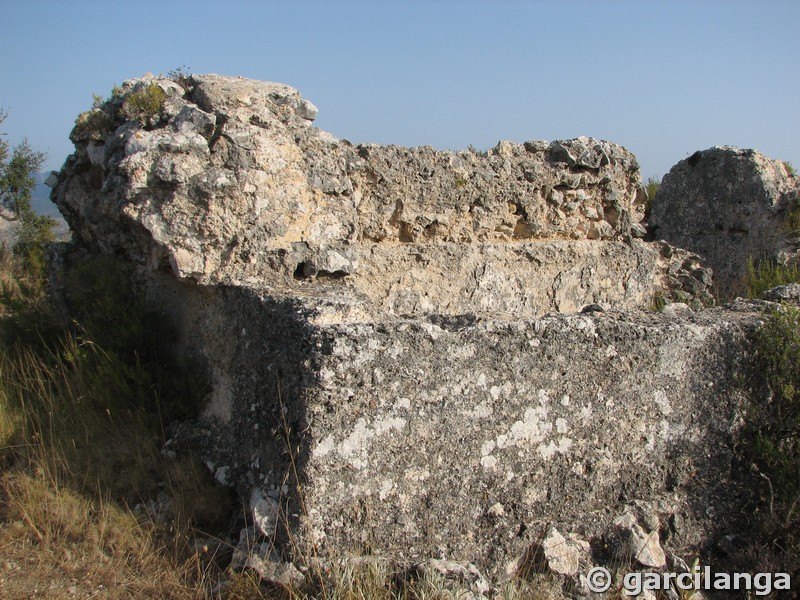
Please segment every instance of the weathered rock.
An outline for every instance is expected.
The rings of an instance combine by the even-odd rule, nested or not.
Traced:
[[[638,600],[658,600],[655,592],[651,590],[647,589],[643,589],[635,598]]]
[[[613,542],[617,556],[624,560],[631,559],[646,567],[662,568],[666,566],[666,556],[660,545],[658,530],[646,533],[638,523],[635,516],[630,512],[626,512],[614,520],[612,525],[614,529]]]
[[[234,570],[250,569],[256,572],[262,580],[296,588],[303,584],[305,577],[292,563],[281,560],[273,543],[269,541],[264,541],[256,527],[248,527],[241,530],[239,542],[234,550],[230,566]]]
[[[761,299],[778,302],[785,302],[798,303],[800,300],[800,284],[793,283],[791,284],[778,286],[769,290],[767,290],[761,294]]]
[[[251,493],[250,500],[250,508],[254,524],[263,535],[269,538],[274,538],[278,529],[286,520],[286,515],[282,513],[279,504],[265,493],[259,488],[254,488]]]
[[[760,320],[752,305],[671,315],[619,308],[650,307],[655,297],[696,304],[709,300],[710,273],[691,252],[635,238],[643,202],[635,159],[620,146],[588,139],[499,145],[486,155],[376,146],[352,146],[310,126],[315,111],[291,87],[206,75],[192,78],[189,92],[161,78],[125,83],[122,95],[103,106],[97,132],[84,122],[74,133],[76,152],[62,169],[54,195],[82,247],[125,257],[138,265],[141,288],[174,322],[180,335],[174,350],[205,370],[212,386],[199,428],[185,423],[176,437],[198,446],[217,477],[250,498],[255,526],[247,530],[235,563],[281,580],[288,558],[381,555],[409,564],[435,557],[473,565],[499,577],[503,566],[526,554],[552,523],[587,540],[604,535],[622,503],[646,502],[668,517],[680,513],[686,527],[675,543],[697,546],[718,529],[733,527],[745,499],[729,491],[733,448],[747,392],[748,344]],[[158,113],[134,119],[125,115],[130,96],[160,86],[166,98]],[[572,558],[550,554],[557,569],[572,571]],[[574,313],[598,303],[604,310],[541,317],[548,312]]]
[[[754,150],[744,150],[728,147],[715,147],[695,154],[676,164],[664,178],[652,209],[650,224],[653,236],[702,255],[705,266],[713,268],[716,284],[725,296],[743,292],[742,279],[746,273],[748,258],[756,261],[767,258],[781,262],[796,261],[798,257],[798,232],[787,229],[787,216],[797,209],[800,196],[800,178],[791,176],[783,162],[771,160]]]
[[[670,303],[663,307],[661,311],[664,315],[678,318],[683,316],[687,316],[691,314],[691,309],[688,305],[683,303],[676,302],[674,303]]]
[[[322,554],[371,553],[412,561],[432,556],[471,562],[497,576],[497,568],[524,554],[546,523],[556,522],[587,540],[601,536],[615,515],[613,508],[620,499],[649,501],[664,515],[679,513],[685,525],[671,542],[684,545],[701,544],[709,532],[733,526],[745,497],[731,494],[732,447],[746,395],[750,336],[759,323],[759,313],[722,309],[693,312],[676,318],[653,313],[598,313],[517,321],[405,319],[370,323],[326,323],[307,318],[313,298],[280,300],[228,289],[215,296],[198,289],[174,295],[175,312],[183,311],[193,344],[224,377],[218,378],[208,412],[218,420],[205,425],[220,441],[196,443],[214,454],[214,463],[230,465],[230,479],[274,494],[286,508],[293,546]],[[295,467],[303,480],[301,499],[293,482]],[[298,458],[294,466],[286,462],[287,450]],[[164,274],[165,286],[178,284]]]
[[[623,147],[589,138],[519,145],[503,141],[486,154],[371,145],[355,146],[308,125],[315,111],[296,91],[284,85],[208,75],[192,77],[189,92],[165,78],[126,81],[120,94],[92,113],[100,124],[89,132],[83,118],[73,134],[77,152],[67,161],[53,195],[80,243],[88,247],[122,254],[152,269],[170,269],[177,277],[206,285],[226,284],[266,291],[281,287],[298,294],[333,286],[351,296],[367,314],[507,314],[529,318],[553,310],[572,313],[593,302],[616,307],[649,306],[654,296],[708,303],[710,275],[691,254],[640,242],[644,201],[637,161]],[[145,121],[130,118],[124,107],[150,85],[161,88],[166,98],[161,109]]]
[[[587,559],[590,549],[588,542],[581,540],[574,536],[564,537],[555,527],[551,527],[541,544],[542,551],[548,568],[553,572],[562,575],[569,576],[576,575],[581,565],[581,561]]]

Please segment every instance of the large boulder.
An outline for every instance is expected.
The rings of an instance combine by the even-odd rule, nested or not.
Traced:
[[[433,557],[473,563],[497,577],[529,553],[551,523],[590,541],[600,539],[626,505],[645,502],[666,526],[669,551],[695,552],[741,530],[755,489],[731,478],[736,469],[735,444],[749,396],[752,338],[761,318],[756,306],[693,312],[608,311],[527,319],[414,318],[364,322],[334,322],[308,315],[309,299],[265,297],[230,289],[214,296],[199,288],[175,291],[169,312],[185,316],[183,328],[217,374],[214,395],[200,426],[188,425],[175,438],[200,449],[220,480],[234,484],[246,498],[256,488],[278,506],[286,531],[277,532],[277,543],[304,556],[381,555],[409,563]],[[175,285],[164,274],[164,287]]]
[[[209,75],[178,82],[153,77],[127,82],[113,99],[80,118],[72,135],[76,148],[59,175],[53,195],[83,251],[113,253],[137,265],[142,291],[171,318],[180,334],[175,350],[205,369],[211,388],[202,418],[179,429],[175,440],[197,444],[219,481],[235,486],[250,501],[252,526],[243,535],[238,563],[293,576],[284,558],[377,554],[417,562],[430,558],[455,559],[502,575],[525,558],[552,524],[582,539],[599,539],[628,505],[645,505],[667,524],[673,516],[688,525],[669,537],[673,549],[734,530],[748,494],[732,495],[729,477],[746,389],[747,347],[759,318],[752,306],[695,313],[688,306],[660,314],[649,310],[657,298],[707,303],[712,276],[693,253],[642,239],[643,196],[636,159],[621,146],[586,138],[556,142],[501,143],[486,154],[350,144],[312,127],[316,109],[287,86]],[[554,570],[572,573],[585,560],[576,555]]]
[[[794,176],[786,163],[768,158],[754,150],[745,150],[729,147],[715,147],[695,154],[676,164],[664,178],[658,192],[649,223],[654,237],[702,255],[705,265],[713,269],[717,287],[724,297],[743,292],[743,279],[747,271],[748,260],[757,261],[766,259],[784,263],[797,260],[800,217],[798,202],[800,198],[800,178]]]

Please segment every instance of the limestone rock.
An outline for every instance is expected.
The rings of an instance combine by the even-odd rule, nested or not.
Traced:
[[[279,526],[285,524],[285,515],[283,515],[278,503],[267,495],[264,491],[259,488],[254,488],[251,493],[250,498],[250,507],[253,521],[260,532],[265,536],[274,539]]]
[[[300,295],[334,286],[373,314],[504,314],[535,317],[549,311],[574,312],[593,302],[616,307],[649,306],[654,295],[708,304],[710,277],[695,258],[641,241],[644,199],[636,157],[617,144],[586,138],[553,142],[501,143],[486,154],[374,145],[353,145],[309,125],[317,110],[294,89],[280,84],[208,75],[190,77],[187,91],[169,79],[150,76],[125,82],[119,95],[80,119],[72,136],[77,148],[64,167],[52,195],[80,243],[89,248],[124,255],[150,269],[166,269],[183,279],[206,285],[234,285],[267,292],[279,287]],[[150,85],[160,88],[166,98],[158,111],[144,119],[125,108]]]
[[[658,600],[655,592],[651,590],[647,589],[643,589],[638,595],[634,597],[638,600]]]
[[[715,147],[694,154],[676,164],[664,178],[653,206],[650,221],[653,236],[697,253],[714,272],[716,282],[724,296],[743,292],[742,279],[746,272],[748,259],[757,260],[767,258],[783,262],[797,259],[798,233],[787,230],[787,216],[797,208],[800,197],[800,178],[791,176],[782,162],[769,159],[755,150],[743,150],[730,147]]]
[[[761,294],[761,299],[778,302],[787,302],[796,303],[800,302],[800,284],[794,283],[791,284],[783,285],[767,290]]]
[[[256,527],[249,527],[241,530],[239,541],[234,551],[230,566],[234,570],[250,569],[256,572],[262,580],[280,584],[290,587],[298,587],[305,581],[305,577],[292,563],[281,560],[275,551],[274,543],[262,540]]]
[[[661,547],[657,530],[646,533],[638,523],[634,515],[630,512],[626,512],[613,521],[615,538],[614,542],[617,555],[622,559],[633,559],[643,566],[647,567],[662,568],[666,566],[666,555]]]
[[[350,144],[313,127],[314,108],[288,86],[211,75],[191,77],[188,89],[154,76],[124,83],[121,94],[75,125],[76,152],[63,167],[53,193],[82,250],[114,254],[136,265],[137,288],[176,328],[173,351],[210,380],[202,417],[180,426],[181,442],[196,446],[216,476],[250,500],[254,526],[244,531],[235,564],[274,579],[295,578],[285,558],[343,555],[355,548],[415,564],[433,557],[475,566],[488,575],[528,551],[550,522],[592,540],[607,531],[619,502],[647,501],[665,515],[699,502],[717,507],[717,515],[690,514],[679,543],[692,545],[713,528],[734,529],[744,496],[731,497],[732,449],[750,382],[742,381],[759,315],[751,302],[675,318],[648,310],[656,296],[696,306],[710,301],[711,274],[695,253],[636,237],[644,203],[636,160],[621,146],[586,138],[556,142],[500,143],[486,154]],[[159,87],[166,99],[153,114],[132,116],[130,95]],[[576,553],[561,554],[548,550],[556,570],[572,571]],[[657,539],[644,560],[657,563]]]
[[[660,311],[666,316],[678,318],[683,317],[689,316],[692,312],[692,310],[687,304],[678,302],[674,302],[666,305]]]
[[[582,560],[587,559],[590,548],[588,542],[581,540],[574,536],[564,537],[555,527],[551,527],[541,544],[545,560],[550,571],[561,575],[572,576],[578,573]]]
[[[180,289],[180,294],[160,292],[161,306],[183,316],[193,347],[202,350],[201,363],[212,364],[227,376],[216,379],[204,428],[214,432],[213,443],[188,442],[213,455],[215,464],[229,465],[231,482],[259,481],[263,490],[279,489],[293,468],[287,461],[287,448],[298,449],[302,495],[291,485],[286,496],[292,542],[306,553],[341,554],[342,548],[369,547],[378,555],[417,561],[434,556],[472,563],[492,577],[496,567],[524,554],[534,540],[520,533],[554,521],[590,540],[602,535],[615,517],[609,511],[622,497],[658,505],[660,512],[675,513],[682,504],[700,501],[719,507],[715,516],[687,514],[679,543],[696,545],[708,531],[733,527],[745,497],[730,495],[731,446],[750,387],[739,376],[747,371],[753,334],[761,314],[728,308],[699,311],[677,320],[655,312],[554,315],[532,320],[409,319],[340,322],[306,318],[316,299],[261,297],[232,289],[211,295],[199,288]],[[286,418],[292,433],[289,439],[277,439],[269,432]],[[176,283],[165,273],[160,283],[169,291]]]

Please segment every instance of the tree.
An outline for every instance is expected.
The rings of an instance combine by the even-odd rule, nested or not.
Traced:
[[[34,212],[31,207],[31,195],[36,183],[34,175],[41,168],[45,158],[45,154],[36,150],[25,140],[15,147],[11,148],[7,141],[0,137],[0,218],[15,222],[14,232],[15,242],[12,251],[24,260],[28,266],[37,271],[44,270],[44,244],[54,240],[55,221],[49,217]],[[0,125],[5,121],[7,113],[0,110]]]
[[[15,221],[23,218],[32,211],[30,205],[31,193],[36,184],[33,176],[41,167],[45,159],[45,154],[33,149],[26,140],[11,150],[8,143],[0,137],[0,217],[9,221]],[[0,111],[0,125],[5,121],[7,113]]]

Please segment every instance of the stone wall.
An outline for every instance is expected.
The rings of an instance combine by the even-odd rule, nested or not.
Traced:
[[[317,109],[287,86],[216,76],[197,76],[182,82],[150,77],[125,83],[119,95],[80,118],[72,136],[77,148],[60,173],[53,195],[84,251],[114,253],[138,264],[142,292],[172,318],[181,334],[177,351],[203,366],[213,385],[201,420],[182,425],[171,444],[191,443],[202,452],[217,478],[250,498],[255,544],[244,545],[245,561],[374,554],[410,562],[433,557],[476,563],[499,579],[513,573],[553,526],[595,545],[578,544],[590,565],[616,521],[630,523],[675,553],[707,547],[737,528],[750,492],[731,493],[733,451],[750,382],[750,338],[760,320],[756,304],[694,312],[683,303],[652,313],[654,301],[680,300],[697,306],[710,301],[711,274],[696,255],[663,242],[644,242],[642,192],[636,159],[621,146],[586,138],[556,142],[501,143],[486,154],[350,144],[311,126]],[[161,89],[164,104],[150,114],[135,113],[133,98]]]
[[[745,150],[729,147],[715,147],[695,154],[676,164],[664,178],[653,207],[650,222],[653,236],[700,254],[705,265],[713,269],[718,290],[725,297],[743,293],[748,260],[758,261],[766,259],[784,263],[797,261],[799,231],[792,231],[788,217],[797,210],[800,197],[800,179],[791,175],[784,162],[769,159],[755,150]]]
[[[278,299],[230,289],[220,293],[214,303],[180,294],[183,311],[193,319],[192,342],[227,376],[210,407],[214,419],[175,436],[203,450],[213,472],[244,495],[270,498],[280,526],[261,539],[283,540],[297,558],[378,555],[407,564],[433,557],[474,564],[496,581],[505,579],[551,526],[601,546],[616,518],[632,510],[668,551],[679,556],[712,551],[719,541],[740,532],[744,508],[752,506],[758,489],[737,480],[734,448],[750,389],[751,337],[761,318],[756,304],[727,309],[612,312],[551,316],[534,320],[404,319],[385,322],[315,323],[305,318],[316,299]]]
[[[707,303],[710,275],[690,253],[638,241],[646,233],[640,223],[645,199],[635,158],[621,146],[587,138],[558,142],[501,143],[486,154],[352,144],[312,127],[316,109],[288,86],[213,76],[196,76],[187,90],[167,78],[148,78],[125,83],[120,94],[81,118],[72,134],[77,150],[65,165],[53,195],[79,242],[88,247],[121,253],[151,269],[167,268],[180,278],[206,285],[226,284],[262,290],[283,289],[302,294],[328,289],[350,296],[368,316],[437,313],[449,314],[506,312],[518,316],[537,316],[549,311],[571,312],[593,303],[627,307],[651,305],[654,296]],[[156,88],[166,97],[159,112],[145,117],[132,115],[131,98]]]

